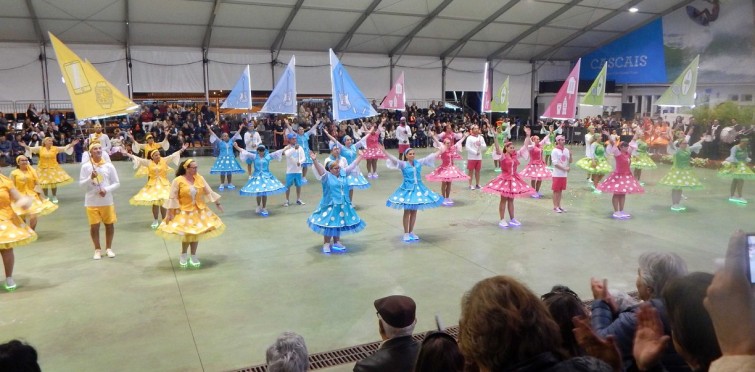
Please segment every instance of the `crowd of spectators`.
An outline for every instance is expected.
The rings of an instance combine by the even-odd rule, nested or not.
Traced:
[[[551,371],[707,371],[722,372],[755,370],[755,302],[748,263],[755,258],[755,252],[746,239],[754,239],[737,230],[730,238],[723,267],[715,275],[701,272],[688,273],[686,263],[676,253],[648,252],[639,256],[636,285],[640,303],[621,301],[609,290],[605,279],[590,281],[594,299],[589,307],[569,288],[557,285],[548,293],[538,297],[524,284],[512,277],[502,275],[484,279],[474,285],[462,298],[458,340],[441,329],[427,333],[421,343],[414,340],[417,304],[412,298],[404,295],[394,295],[376,299],[373,304],[378,318],[378,333],[383,341],[375,352],[355,364],[353,371],[430,371],[434,372],[489,371]],[[308,352],[303,336],[286,331],[267,349],[266,360],[270,372],[295,372],[308,370]],[[36,351],[32,347],[16,339],[0,346],[0,371],[39,371]]]
[[[585,129],[592,126],[597,127],[596,133],[606,132],[629,140],[635,131],[640,129],[653,154],[665,155],[667,145],[677,131],[685,133],[690,144],[703,140],[703,151],[697,156],[713,160],[721,160],[727,157],[731,145],[744,136],[750,138],[751,152],[755,153],[755,131],[751,125],[737,123],[735,119],[723,124],[716,119],[704,124],[695,122],[693,118],[684,119],[680,116],[670,123],[659,117],[638,116],[634,119],[623,119],[617,114],[589,117],[563,122],[558,121],[530,120],[514,117],[480,115],[471,110],[448,109],[443,102],[432,101],[427,108],[419,108],[414,102],[403,112],[382,110],[372,101],[379,115],[372,118],[333,122],[329,100],[305,100],[298,106],[298,116],[289,119],[295,132],[300,126],[306,130],[314,126],[318,127],[318,135],[311,138],[310,148],[328,150],[328,140],[322,131],[328,131],[335,139],[348,135],[356,142],[366,133],[364,123],[385,122],[380,131],[380,140],[386,148],[398,148],[396,132],[400,119],[405,119],[410,132],[409,145],[416,148],[433,146],[431,135],[445,131],[447,126],[457,133],[466,132],[471,125],[479,125],[481,134],[491,146],[497,127],[505,122],[510,126],[512,139],[523,138],[523,128],[528,127],[536,134],[546,133],[548,128],[562,128],[568,143],[584,144]],[[127,147],[133,139],[142,143],[148,133],[158,142],[168,139],[170,146],[168,154],[178,150],[185,142],[191,147],[209,147],[209,133],[205,124],[210,124],[216,133],[225,132],[232,136],[237,133],[242,140],[247,132],[257,133],[264,144],[271,149],[284,147],[284,136],[287,130],[283,116],[268,114],[255,114],[251,117],[244,114],[218,114],[216,108],[191,102],[170,103],[153,101],[142,105],[138,111],[115,122],[107,120],[106,131],[111,137],[118,139]],[[77,138],[83,138],[91,125],[87,123],[76,123],[61,112],[39,111],[30,104],[21,124],[8,119],[0,112],[0,137],[6,137],[6,141],[0,142],[0,156],[6,165],[12,165],[16,155],[23,152],[21,141],[33,145],[45,137],[53,137],[55,146],[65,146]],[[81,153],[83,144],[79,144],[75,151]]]

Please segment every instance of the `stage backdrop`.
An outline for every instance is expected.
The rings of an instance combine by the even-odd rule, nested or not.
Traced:
[[[608,63],[607,80],[615,80],[618,84],[667,83],[666,68],[664,64],[664,53],[662,20],[658,19],[639,29],[618,39],[598,50],[582,58],[581,75],[582,80],[594,79],[600,71],[604,62]]]
[[[700,59],[698,83],[755,83],[755,0],[696,0],[687,6],[663,18],[663,30],[666,55],[666,66],[669,79],[674,79],[699,53]]]
[[[755,83],[755,6],[755,0],[696,0],[688,5],[625,36],[583,57],[581,69],[581,79],[591,79],[597,76],[603,61],[608,61],[608,80],[614,80],[618,83],[640,84],[647,83],[667,84],[674,80],[696,56],[700,55],[698,83],[707,84],[733,83],[742,84]]]

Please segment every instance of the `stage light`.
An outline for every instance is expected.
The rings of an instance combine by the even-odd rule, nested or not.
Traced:
[[[636,7],[631,7],[630,9],[629,7],[629,12],[634,13],[638,12],[640,10]]]

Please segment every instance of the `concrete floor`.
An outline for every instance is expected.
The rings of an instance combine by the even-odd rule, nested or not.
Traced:
[[[498,198],[454,184],[453,196],[457,206],[420,212],[416,228],[422,242],[407,245],[401,241],[401,212],[384,207],[385,199],[399,183],[399,172],[389,170],[380,162],[380,176],[371,189],[355,192],[355,205],[368,226],[362,233],[344,238],[348,254],[326,256],[320,253],[322,239],[307,228],[305,220],[320,199],[320,186],[313,182],[302,190],[307,206],[282,207],[283,195],[270,197],[269,218],[260,218],[253,213],[253,198],[242,197],[236,192],[224,192],[222,218],[229,228],[223,236],[200,243],[201,270],[178,268],[179,242],[159,240],[150,228],[150,208],[129,206],[128,200],[145,182],[134,178],[130,162],[116,162],[123,185],[116,193],[118,219],[114,247],[118,257],[93,261],[83,205],[83,191],[73,184],[59,191],[60,210],[39,220],[39,241],[16,250],[15,293],[0,292],[0,342],[19,337],[36,346],[44,371],[221,371],[263,363],[266,348],[280,332],[291,329],[303,335],[311,352],[320,352],[378,340],[373,299],[392,294],[407,294],[418,302],[417,331],[434,329],[436,314],[447,326],[458,323],[460,297],[477,281],[496,274],[512,275],[528,284],[536,293],[546,293],[553,284],[565,284],[588,299],[590,276],[609,278],[610,288],[633,290],[638,256],[648,250],[673,251],[685,258],[691,270],[713,271],[716,257],[722,257],[730,233],[737,228],[755,232],[753,206],[739,206],[727,202],[729,182],[716,178],[714,170],[696,170],[707,189],[687,193],[687,212],[670,212],[670,190],[654,185],[670,167],[666,165],[642,175],[648,185],[646,195],[627,197],[626,210],[636,218],[624,222],[610,219],[610,195],[593,195],[587,188],[582,170],[572,171],[564,198],[565,214],[553,214],[548,183],[543,186],[545,200],[517,200],[517,217],[524,226],[505,230],[498,228]],[[213,158],[199,158],[200,171],[217,187],[217,176],[208,175]],[[495,177],[490,160],[485,160],[482,183]],[[745,184],[745,196],[755,201],[755,183]],[[271,168],[282,178],[285,163],[274,163]],[[70,174],[78,176],[78,165],[64,166]],[[239,187],[247,180],[244,175],[234,180]],[[582,156],[584,149],[576,147],[575,160]]]

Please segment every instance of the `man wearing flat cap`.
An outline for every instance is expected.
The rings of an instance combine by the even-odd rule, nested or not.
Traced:
[[[419,348],[419,344],[413,340],[412,335],[416,321],[415,315],[416,311],[416,304],[410,297],[399,295],[394,295],[375,300],[374,304],[379,321],[379,332],[383,340],[378,350],[372,355],[356,363],[353,370],[357,372],[378,371],[413,371]]]

